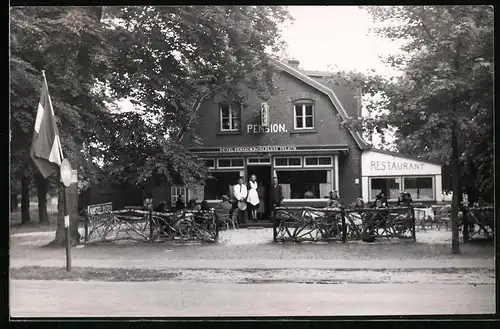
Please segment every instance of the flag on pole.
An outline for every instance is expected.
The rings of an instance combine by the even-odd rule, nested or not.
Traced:
[[[43,176],[45,178],[58,171],[58,168],[61,164],[63,159],[63,155],[54,113],[48,89],[48,86],[44,71],[42,71],[43,77],[43,83],[41,91],[41,95],[38,107],[35,124],[33,137],[30,151],[30,155]]]

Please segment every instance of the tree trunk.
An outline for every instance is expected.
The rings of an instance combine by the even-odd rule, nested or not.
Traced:
[[[456,132],[456,127],[455,122],[452,126],[451,138],[452,154],[452,188],[453,192],[452,201],[451,222],[452,238],[452,254],[460,254],[458,218],[459,204],[461,191],[460,186],[460,168],[459,157],[458,142]]]
[[[13,212],[17,211],[18,209],[18,203],[17,194],[11,194],[10,197],[10,203],[11,207],[10,211]]]
[[[36,175],[37,194],[38,200],[38,205],[39,223],[42,224],[48,224],[49,222],[47,207],[47,201],[48,183],[47,179],[43,178],[43,176],[41,175]]]
[[[66,237],[64,223],[64,204],[66,195],[70,198],[72,194],[72,190],[77,189],[77,184],[75,183],[68,187],[67,192],[65,196],[63,185],[61,183],[58,189],[58,214],[56,236],[54,240],[48,244],[52,246],[65,247],[66,245]],[[71,246],[75,246],[79,244],[81,236],[78,231],[78,218],[70,208],[74,202],[68,202],[68,213],[70,216],[70,223],[69,230],[71,242]],[[59,175],[58,180],[59,182]]]
[[[21,183],[21,222],[22,224],[30,222],[30,179],[29,172],[25,171],[22,178]]]

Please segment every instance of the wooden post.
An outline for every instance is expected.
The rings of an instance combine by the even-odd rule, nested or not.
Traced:
[[[87,211],[85,213],[84,230],[84,239],[85,245],[88,241],[88,231],[89,219],[88,208]]]
[[[410,205],[411,212],[412,218],[412,237],[413,241],[416,241],[416,225],[415,214],[413,206]]]
[[[219,233],[219,226],[217,222],[217,219],[215,213],[215,211],[212,207],[211,212],[211,213],[213,217],[213,223],[215,226],[216,233],[215,236],[215,243],[218,243]]]
[[[148,210],[149,225],[150,227],[150,233],[149,238],[151,244],[153,241],[154,227],[152,214],[152,210],[150,207]]]
[[[341,211],[342,227],[342,239],[343,243],[346,243],[347,239],[347,227],[345,217],[345,208],[343,207],[341,207]]]
[[[65,227],[66,249],[66,268],[68,272],[71,271],[71,247],[70,226],[70,222],[68,212],[68,197],[67,188],[61,183],[62,189],[63,187],[64,199],[64,223]]]

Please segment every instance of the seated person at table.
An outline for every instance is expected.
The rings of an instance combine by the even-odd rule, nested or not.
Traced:
[[[185,209],[185,202],[184,195],[183,197],[182,195],[178,197],[175,205],[175,209],[177,210],[181,210]]]
[[[210,207],[207,201],[208,200],[203,200],[201,203],[200,208],[201,210],[205,210],[205,211],[210,209]]]
[[[188,201],[187,209],[192,210],[200,210],[201,208],[201,206],[197,204],[197,200],[196,199],[192,199]]]
[[[403,196],[403,199],[401,204],[399,205],[402,206],[410,206],[412,202],[412,198],[410,193],[406,192],[405,192]]]
[[[156,207],[154,210],[154,212],[166,212],[167,210],[167,205],[165,201],[161,201]]]
[[[395,205],[399,206],[403,206],[405,192],[404,191],[400,191],[398,197],[397,204]]]
[[[376,204],[377,200],[380,200],[382,206],[387,207],[387,199],[384,192],[382,191],[374,198],[376,198],[375,202],[372,203],[371,208],[376,208]]]
[[[386,223],[385,216],[388,214],[384,211],[376,211],[371,214],[371,216],[368,216],[368,220],[365,222],[363,236],[362,240],[366,242],[375,242],[375,237],[374,230],[379,227],[383,227]],[[379,209],[383,209],[388,208],[384,204],[381,198],[377,198],[374,203],[372,208]]]
[[[327,206],[329,208],[335,208],[340,206],[340,199],[338,195],[337,191],[331,191],[329,194],[329,200]]]
[[[354,209],[364,209],[365,207],[365,206],[364,202],[362,198],[357,198],[355,203],[354,205]]]

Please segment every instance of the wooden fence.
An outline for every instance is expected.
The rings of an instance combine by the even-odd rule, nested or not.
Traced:
[[[295,207],[277,207],[275,214],[273,232],[273,241],[278,242],[329,241],[368,240],[397,238],[402,239],[411,239],[416,242],[415,231],[415,218],[413,206],[407,207],[398,207],[379,209],[368,208],[364,209],[329,208]]]
[[[87,211],[85,222],[85,243],[94,242],[107,242],[123,240],[131,240],[143,242],[190,241],[217,242],[219,233],[215,220],[215,215],[212,210],[202,211],[192,211],[188,210],[167,213],[129,208],[129,209],[111,211],[93,212]]]
[[[485,207],[478,207],[464,208],[462,220],[462,230],[464,241],[464,243],[474,238],[483,237],[490,238],[494,238],[494,225],[495,227],[494,218],[495,220],[494,208],[490,206]]]

